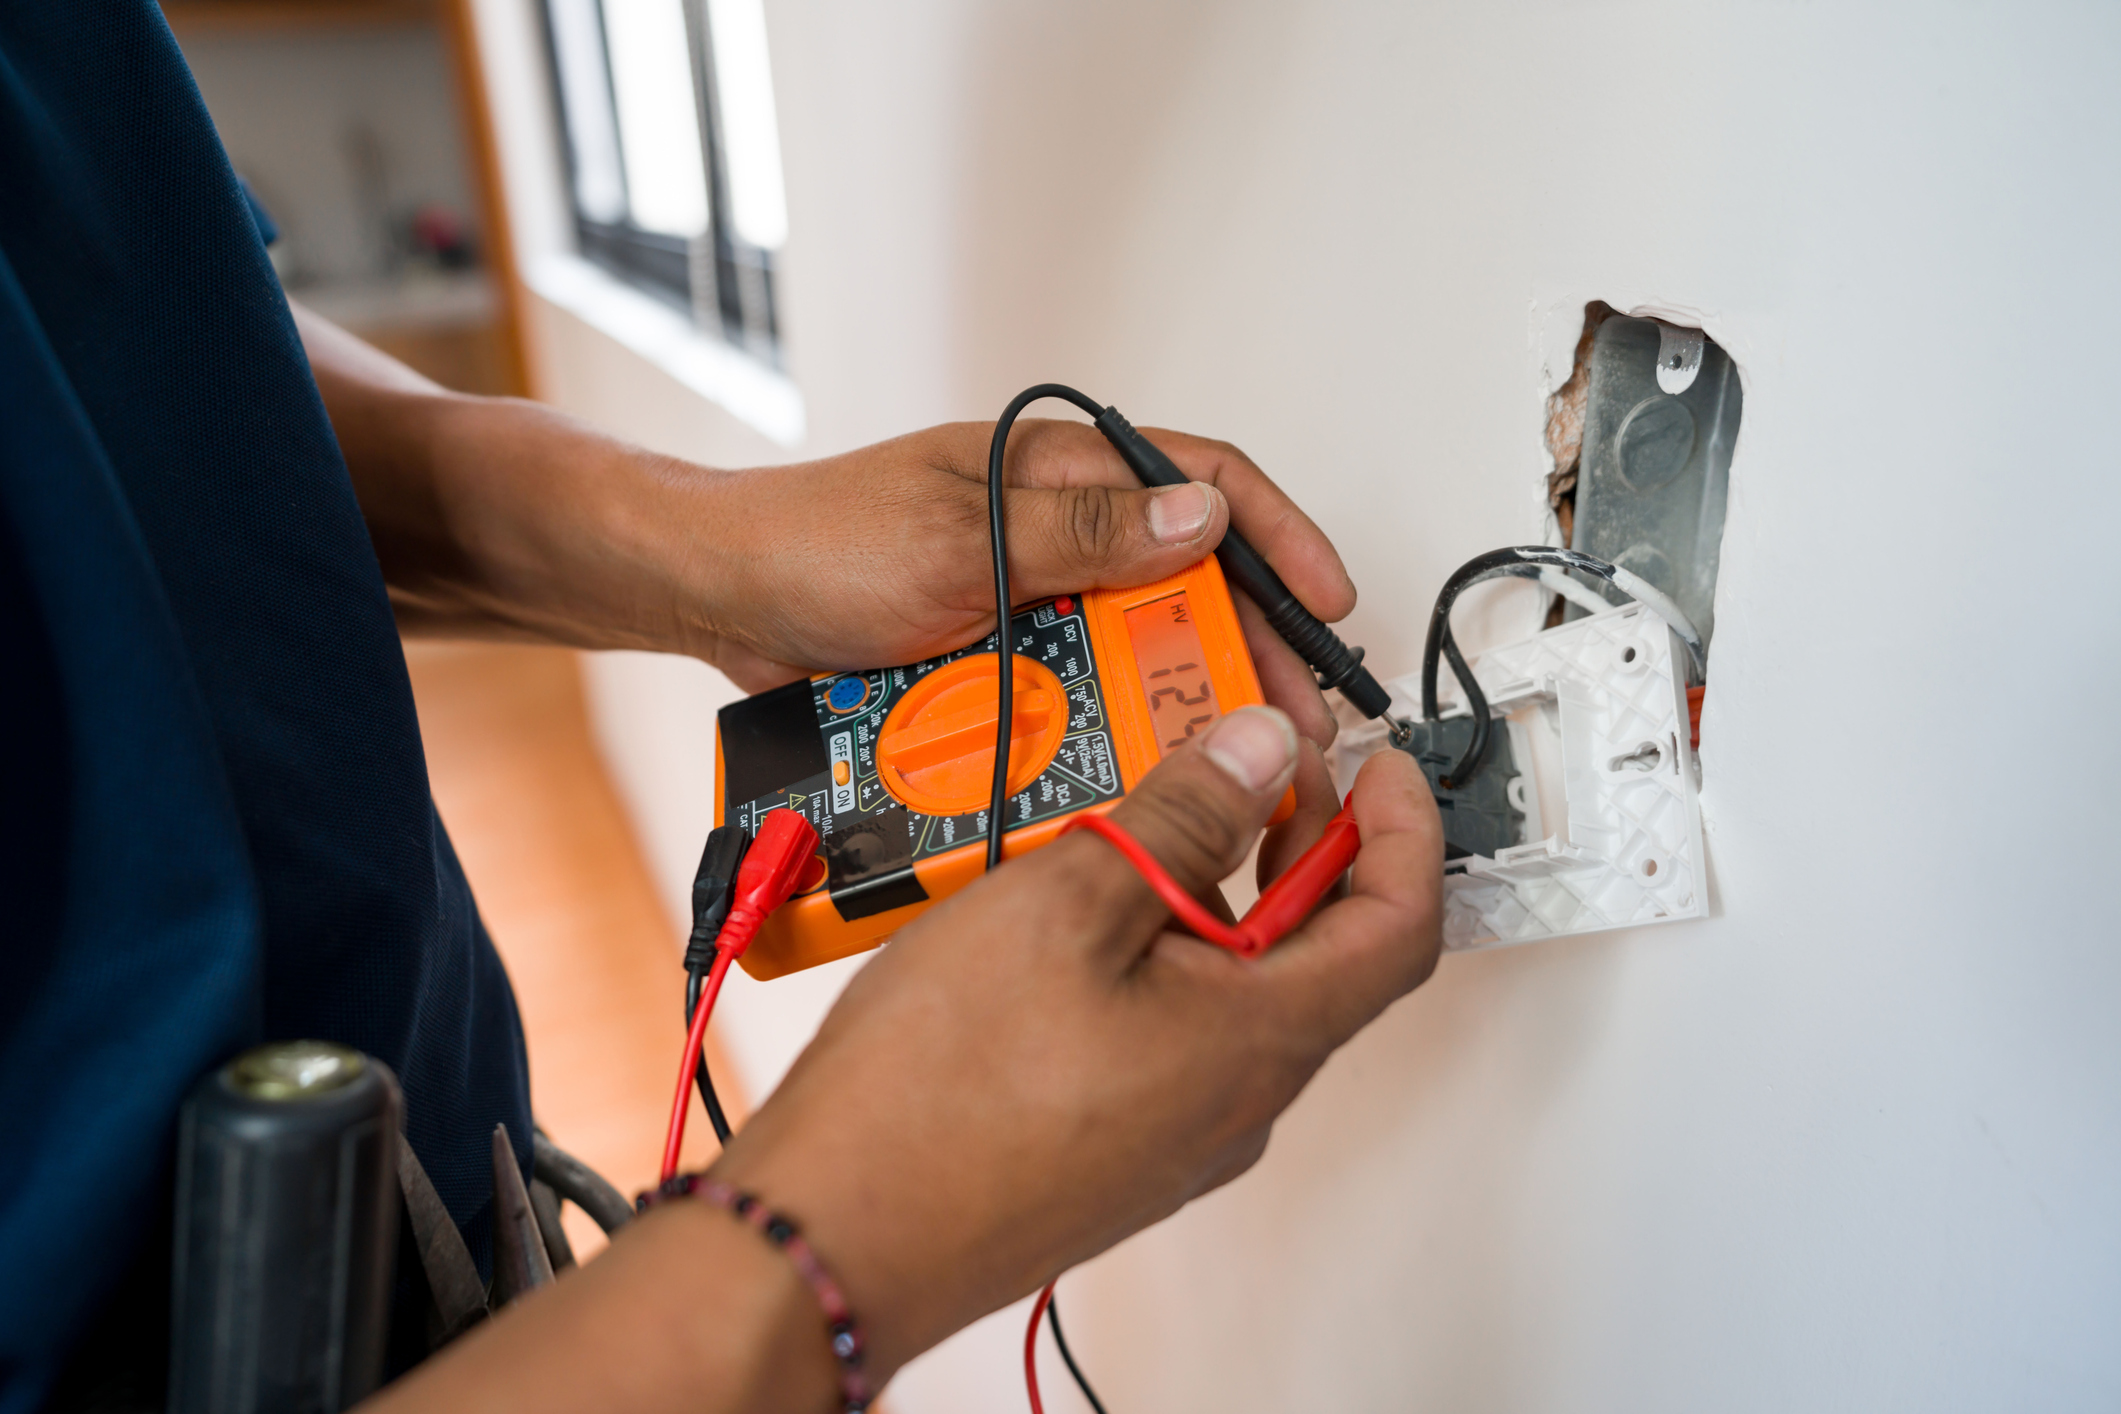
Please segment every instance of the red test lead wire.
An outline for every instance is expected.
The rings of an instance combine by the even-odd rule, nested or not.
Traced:
[[[1249,957],[1265,951],[1303,920],[1352,863],[1360,848],[1359,829],[1350,804],[1333,817],[1319,840],[1263,891],[1255,904],[1235,927],[1223,922],[1182,889],[1150,852],[1106,815],[1081,815],[1066,828],[1091,830],[1119,850],[1184,926],[1205,940]]]
[[[1256,903],[1235,927],[1225,924],[1180,887],[1154,856],[1124,829],[1104,815],[1081,815],[1066,828],[1090,830],[1120,851],[1181,923],[1200,937],[1249,958],[1270,948],[1304,919],[1353,862],[1360,848],[1360,832],[1350,803],[1330,820],[1319,840],[1262,891]],[[1039,1324],[1054,1295],[1055,1283],[1048,1283],[1035,1302],[1026,1332],[1024,1351],[1026,1385],[1032,1414],[1044,1414],[1036,1366],[1036,1346]]]
[[[1044,1414],[1036,1365],[1036,1343],[1040,1322],[1055,1293],[1056,1281],[1047,1284],[1039,1294],[1032,1311],[1025,1339],[1024,1360],[1027,1391],[1032,1414]]]
[[[729,967],[747,951],[767,917],[796,891],[810,869],[819,841],[818,833],[806,818],[790,808],[771,811],[740,864],[732,890],[729,911],[716,940],[716,952],[686,1039],[659,1178],[665,1183],[676,1175],[697,1062],[703,1045],[707,1023]]]

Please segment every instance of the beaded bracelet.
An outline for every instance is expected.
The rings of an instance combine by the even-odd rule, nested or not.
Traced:
[[[840,1289],[791,1220],[766,1208],[755,1196],[701,1174],[679,1175],[638,1196],[636,1206],[641,1212],[666,1199],[689,1196],[700,1198],[729,1212],[761,1233],[767,1240],[789,1258],[813,1292],[825,1315],[830,1349],[840,1368],[839,1386],[845,1414],[864,1414],[875,1396],[862,1369],[865,1347],[860,1328]]]

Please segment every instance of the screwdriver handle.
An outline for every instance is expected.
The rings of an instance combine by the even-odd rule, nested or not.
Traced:
[[[1362,664],[1363,649],[1349,647],[1326,625],[1304,607],[1270,565],[1234,528],[1227,530],[1216,553],[1227,579],[1253,599],[1272,628],[1318,673],[1321,686],[1336,689],[1368,719],[1383,716],[1390,707],[1390,694]],[[1094,423],[1146,486],[1182,485],[1189,479],[1114,407],[1107,406]]]

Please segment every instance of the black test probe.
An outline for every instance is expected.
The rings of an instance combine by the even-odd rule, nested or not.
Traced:
[[[1318,674],[1320,688],[1335,688],[1368,719],[1388,715],[1391,695],[1362,664],[1363,649],[1350,647],[1300,602],[1266,560],[1233,527],[1226,530],[1216,555],[1228,582],[1251,598],[1275,632]],[[1030,387],[1013,399],[996,424],[990,445],[988,491],[998,626],[995,639],[1005,655],[1012,611],[1002,502],[1004,454],[1012,425],[1025,406],[1046,396],[1066,401],[1085,412],[1145,486],[1185,485],[1190,479],[1113,406],[1103,406],[1071,386],[1049,383]],[[1006,799],[1009,746],[1013,716],[1013,673],[999,672],[997,743],[989,820],[1000,821]],[[1000,863],[1002,830],[989,831],[987,869]]]
[[[1319,676],[1320,687],[1337,690],[1367,718],[1378,718],[1390,709],[1390,694],[1362,664],[1363,649],[1346,645],[1330,627],[1309,612],[1259,553],[1233,528],[1227,530],[1216,553],[1227,580],[1253,600],[1271,626]],[[1180,485],[1189,479],[1113,406],[1096,413],[1094,423],[1146,486]]]

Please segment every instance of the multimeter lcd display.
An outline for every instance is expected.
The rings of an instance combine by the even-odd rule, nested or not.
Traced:
[[[1152,728],[1161,754],[1174,750],[1217,719],[1221,712],[1207,668],[1206,656],[1187,593],[1182,591],[1127,610],[1124,616],[1149,704]]]

